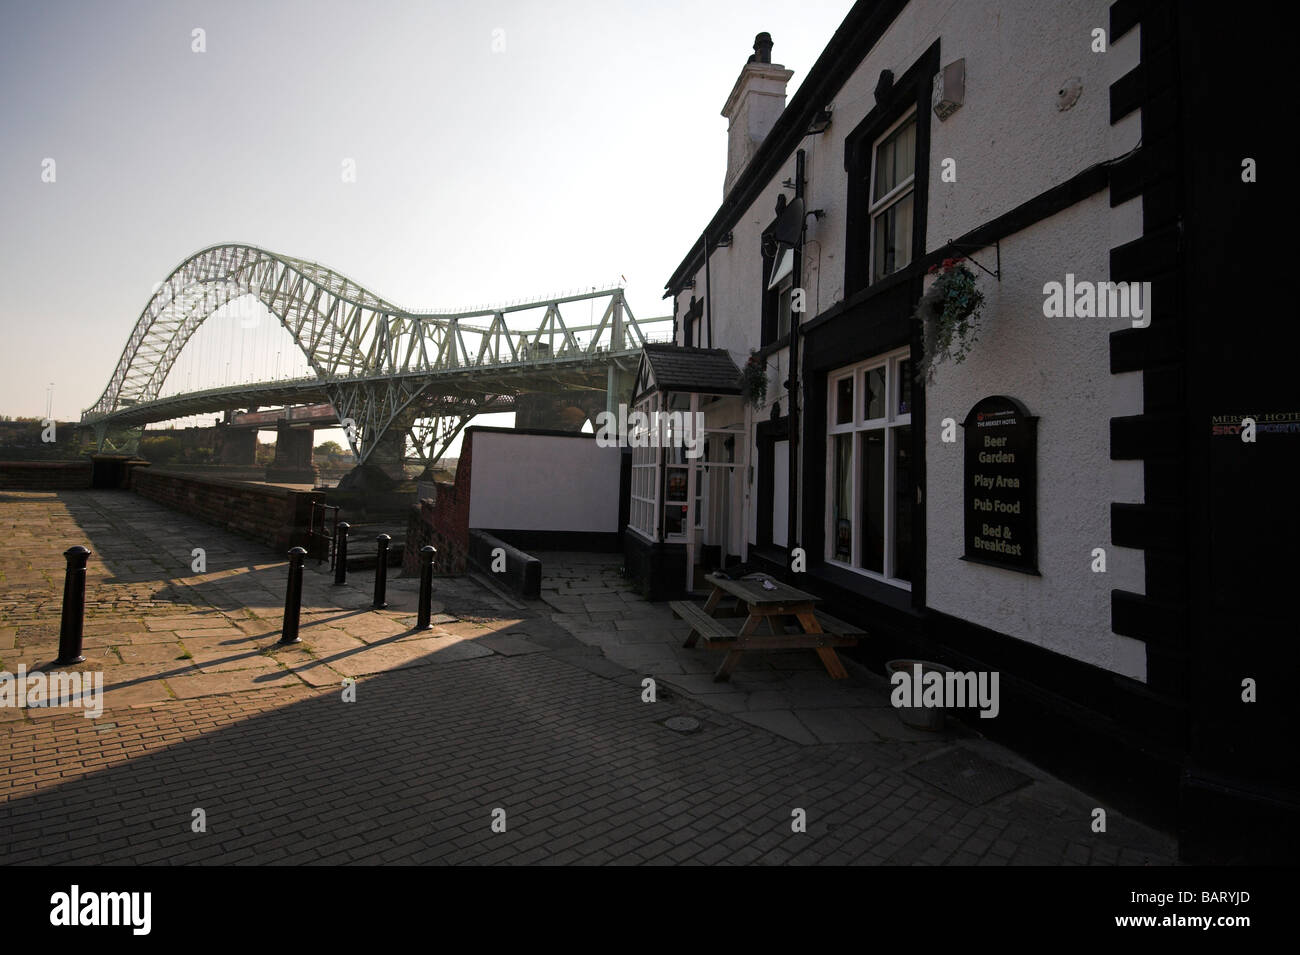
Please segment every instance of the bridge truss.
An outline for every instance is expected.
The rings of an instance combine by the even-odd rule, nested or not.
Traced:
[[[489,411],[510,410],[515,395],[559,390],[611,390],[619,370],[629,371],[651,325],[662,329],[672,318],[635,319],[619,287],[456,313],[414,312],[397,307],[334,270],[249,245],[227,244],[207,248],[186,259],[161,283],[138,318],[102,396],[82,415],[82,425],[94,428],[101,448],[109,431],[192,414],[249,407],[329,401],[359,462],[365,463],[383,443],[400,447],[410,438],[420,459],[432,464],[471,417]],[[212,388],[160,398],[161,389],[189,338],[217,310],[243,296],[254,296],[280,322],[306,357],[313,375],[306,378]],[[583,301],[604,304],[599,322],[585,325],[568,324],[561,307]],[[542,312],[521,329],[518,318]]]

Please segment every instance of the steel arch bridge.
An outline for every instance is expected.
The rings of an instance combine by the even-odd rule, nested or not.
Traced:
[[[470,311],[443,313],[409,311],[386,301],[345,276],[326,267],[245,244],[221,244],[204,249],[187,258],[158,287],[139,316],[101,398],[82,415],[81,426],[94,429],[101,449],[110,430],[139,429],[145,424],[193,414],[249,407],[327,401],[333,406],[359,463],[367,461],[383,441],[413,439],[418,457],[435,461],[464,424],[477,413],[511,409],[514,395],[563,389],[614,392],[619,373],[630,371],[641,346],[649,340],[644,327],[671,321],[671,316],[636,320],[618,287]],[[160,391],[185,345],[201,324],[226,304],[251,294],[276,318],[308,359],[312,377],[225,386],[160,398]],[[560,310],[566,303],[607,299],[600,322],[586,325],[566,325]],[[540,322],[523,329],[507,325],[508,314],[544,309]],[[415,427],[415,421],[433,418],[444,424],[436,429]]]

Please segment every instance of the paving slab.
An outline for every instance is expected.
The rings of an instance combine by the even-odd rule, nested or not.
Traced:
[[[876,742],[881,738],[866,722],[861,719],[857,708],[803,708],[797,710],[800,723],[822,743],[839,743]]]
[[[173,663],[183,660],[187,652],[179,642],[174,640],[170,642],[151,643],[138,645],[132,644],[116,646],[116,651],[124,663]]]
[[[301,684],[298,678],[288,670],[277,669],[273,671],[246,670],[166,678],[166,683],[177,699],[191,699],[201,697],[270,689],[288,684]]]
[[[511,656],[531,653],[544,652],[547,648],[531,641],[525,637],[514,633],[508,633],[493,634],[475,639],[475,643],[502,655]]]
[[[736,714],[736,718],[763,728],[793,742],[807,745],[819,742],[818,738],[789,710],[769,710],[765,711],[748,711]]]
[[[436,639],[412,639],[382,646],[373,646],[359,652],[336,658],[328,657],[324,658],[331,666],[348,675],[363,675],[398,669],[455,663],[474,658],[492,656],[492,651],[469,641],[454,642],[440,641]]]
[[[183,630],[192,632],[202,629],[224,629],[230,627],[230,620],[225,615],[217,613],[208,613],[181,617],[172,617],[150,618],[144,620],[144,627],[150,631],[176,631]]]
[[[323,660],[306,656],[299,656],[281,661],[294,675],[312,687],[341,687],[346,674]]]

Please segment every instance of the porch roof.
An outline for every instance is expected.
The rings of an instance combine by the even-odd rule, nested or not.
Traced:
[[[740,372],[726,349],[710,349],[663,344],[646,344],[643,348],[642,366],[639,372],[635,392],[638,396],[650,390],[727,395],[740,395]]]

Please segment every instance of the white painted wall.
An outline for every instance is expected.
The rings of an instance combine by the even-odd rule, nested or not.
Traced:
[[[927,393],[927,601],[934,608],[1051,650],[1139,679],[1145,679],[1145,645],[1109,632],[1111,589],[1144,592],[1143,554],[1114,547],[1108,539],[1110,503],[1142,500],[1142,463],[1109,461],[1109,417],[1141,413],[1142,374],[1109,375],[1109,332],[1128,324],[1123,320],[1048,320],[1042,316],[1043,284],[1071,273],[1094,282],[1108,280],[1109,249],[1142,234],[1138,200],[1112,210],[1104,192],[1002,242],[1002,282],[978,273],[987,298],[981,341],[963,366],[944,365]],[[826,133],[805,138],[807,207],[827,214],[809,222],[803,279],[811,319],[844,297],[848,186],[844,140],[874,106],[874,89],[883,68],[901,77],[938,36],[941,66],[965,58],[965,104],[942,123],[929,109],[920,117],[931,129],[926,249],[933,250],[1102,161],[1117,158],[1138,145],[1141,118],[1135,113],[1113,128],[1109,122],[1109,86],[1138,64],[1139,31],[1133,30],[1104,53],[1091,52],[1092,30],[1109,26],[1109,0],[990,0],[978,3],[913,0],[833,98],[833,123]],[[998,392],[1019,398],[1039,417],[1039,579],[962,561],[962,445],[938,444],[941,419],[961,419],[977,399]],[[711,253],[708,290],[703,266],[676,306],[684,314],[692,294],[712,301],[713,346],[727,348],[739,366],[761,342],[760,235],[773,218],[781,181],[795,174],[792,154],[734,226],[732,246]],[[773,400],[789,403],[779,384],[788,375],[784,351],[770,360],[768,403],[753,413],[753,421],[766,420]],[[1058,110],[1058,89],[1077,77],[1083,93],[1069,110]],[[1107,549],[1108,573],[1090,573],[1090,553],[1097,545]],[[943,159],[956,159],[957,182],[942,182]],[[992,269],[994,249],[972,253]],[[754,535],[753,486],[746,526]],[[824,475],[799,474],[800,485]],[[803,405],[826,398],[804,394]],[[812,64],[787,64],[801,72]],[[804,523],[825,517],[804,514]]]
[[[932,608],[1089,663],[1145,680],[1145,644],[1110,632],[1110,590],[1145,591],[1143,552],[1114,547],[1109,538],[1111,501],[1128,499],[1115,496],[1116,470],[1109,459],[1109,422],[1111,415],[1140,413],[1141,397],[1109,374],[1109,333],[1129,325],[1125,319],[1044,318],[1042,285],[1071,271],[1080,276],[1105,276],[1115,227],[1124,223],[1140,232],[1140,208],[1110,209],[1106,190],[1002,242],[1003,281],[982,283],[986,304],[977,345],[962,365],[941,364],[926,395],[927,604]],[[960,426],[955,444],[938,440],[945,417],[960,423],[977,400],[992,394],[1014,395],[1038,418],[1038,529],[1039,577],[963,561],[964,445]],[[1091,572],[1092,552],[1098,546],[1107,551],[1107,573]]]
[[[474,431],[469,526],[473,528],[614,533],[618,530],[620,471],[620,449],[599,447],[593,438]]]

